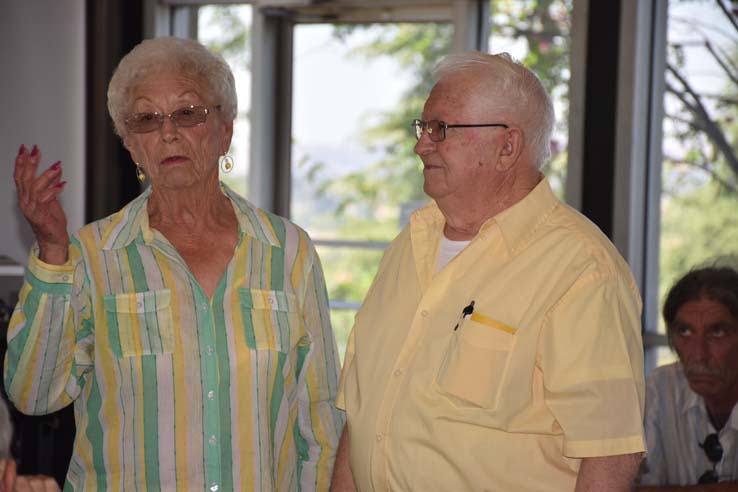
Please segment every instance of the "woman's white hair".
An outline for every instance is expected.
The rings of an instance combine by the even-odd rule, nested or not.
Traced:
[[[511,120],[505,122],[522,128],[528,150],[535,166],[539,169],[551,158],[550,140],[555,119],[553,104],[546,90],[537,76],[507,53],[501,53],[492,55],[479,52],[467,52],[446,56],[434,69],[435,80],[439,80],[465,72],[473,72],[480,75],[479,96],[488,100],[495,113],[489,117],[498,117],[502,115]]]
[[[4,400],[0,397],[0,460],[3,460],[12,458],[11,452],[11,448],[13,429],[11,420],[9,410]]]
[[[132,95],[139,83],[152,76],[167,71],[171,71],[203,80],[209,93],[204,96],[212,98],[214,103],[221,105],[221,115],[229,121],[235,119],[237,112],[237,99],[234,76],[227,62],[219,55],[213,53],[197,41],[189,39],[170,37],[143,40],[122,58],[109,83],[107,97],[108,110],[113,121],[116,133],[122,137],[125,133],[124,122],[132,103]]]

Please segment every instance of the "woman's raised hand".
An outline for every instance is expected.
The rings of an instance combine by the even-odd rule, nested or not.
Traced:
[[[42,261],[52,264],[63,264],[68,260],[69,242],[66,215],[58,199],[58,195],[63,189],[66,182],[61,180],[62,172],[59,160],[36,177],[41,156],[38,146],[34,146],[30,152],[21,144],[15,163],[14,179],[16,184],[19,208],[29,223],[35,235],[40,250],[39,257]]]

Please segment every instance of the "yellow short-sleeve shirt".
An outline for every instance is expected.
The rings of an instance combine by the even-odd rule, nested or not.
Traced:
[[[489,220],[466,248],[436,274],[436,264],[444,220],[434,203],[412,214],[410,224],[389,246],[365,301],[357,315],[345,357],[337,405],[347,411],[352,472],[360,490],[418,490],[573,491],[581,458],[644,452],[642,421],[644,392],[642,346],[640,324],[641,300],[629,269],[608,239],[588,220],[556,198],[545,178],[529,195],[509,209]],[[461,311],[473,301],[474,311],[464,317]]]

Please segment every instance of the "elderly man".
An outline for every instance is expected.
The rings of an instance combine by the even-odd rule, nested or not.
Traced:
[[[437,82],[425,104],[422,119],[413,122],[418,140],[415,150],[423,162],[424,190],[434,201],[411,216],[410,223],[388,247],[367,297],[358,314],[348,345],[337,404],[346,411],[348,422],[342,436],[332,489],[419,491],[626,491],[632,485],[644,446],[642,431],[643,376],[639,294],[625,262],[602,233],[586,219],[557,199],[539,169],[549,157],[554,116],[551,100],[535,75],[506,55],[466,54],[447,57],[436,73]]]
[[[691,271],[675,283],[664,302],[663,315],[670,343],[680,361],[657,369],[648,377],[645,424],[648,452],[640,480],[640,491],[738,491],[738,361],[738,272],[730,268],[709,267]]]

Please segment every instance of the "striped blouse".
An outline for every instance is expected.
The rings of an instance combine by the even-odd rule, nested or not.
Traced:
[[[150,189],[114,215],[83,227],[71,240],[70,261],[62,266],[47,265],[31,254],[22,291],[9,328],[4,387],[19,410],[31,414],[46,414],[74,402],[77,432],[64,490],[137,490],[220,491],[327,490],[344,415],[334,407],[339,361],[330,323],[327,296],[320,262],[307,234],[289,221],[256,208],[224,186],[223,190],[233,204],[239,223],[239,241],[232,259],[211,300],[207,298],[179,254],[163,235],[149,227],[147,209]]]

